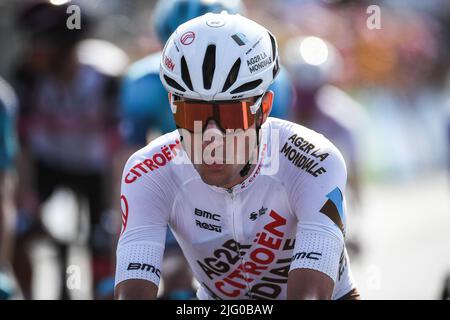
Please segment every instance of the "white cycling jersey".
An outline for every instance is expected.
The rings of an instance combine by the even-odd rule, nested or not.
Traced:
[[[204,183],[181,147],[179,134],[177,130],[160,137],[131,156],[124,169],[121,194],[123,226],[117,250],[116,284],[129,279],[144,279],[159,285],[167,224],[171,228],[200,285],[197,295],[199,299],[286,299],[288,272],[297,268],[313,269],[327,274],[335,283],[333,299],[337,299],[345,295],[355,288],[344,243],[345,227],[345,199],[346,169],[344,160],[337,148],[322,135],[300,125],[269,117],[262,127],[262,134],[258,162],[252,173],[245,181],[231,189],[224,189]]]

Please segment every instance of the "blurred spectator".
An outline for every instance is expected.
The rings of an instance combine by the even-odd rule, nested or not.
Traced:
[[[15,123],[16,105],[17,103],[15,95],[11,87],[0,77],[0,300],[12,298],[16,293],[12,267],[12,254],[15,225],[15,209],[13,203],[13,186],[12,169],[14,165],[16,150]]]
[[[40,217],[41,206],[59,187],[67,187],[73,191],[79,199],[86,199],[89,205],[90,228],[89,245],[91,249],[94,287],[107,277],[112,275],[111,233],[104,227],[110,205],[108,196],[112,191],[107,187],[112,165],[112,156],[118,144],[118,134],[116,100],[117,83],[116,78],[80,61],[77,51],[77,45],[87,34],[90,24],[88,17],[83,15],[81,19],[81,29],[69,30],[66,26],[68,4],[54,5],[47,2],[34,2],[30,5],[25,5],[18,22],[28,37],[28,48],[14,75],[15,85],[19,98],[19,133],[22,146],[19,171],[20,195],[20,234],[17,243],[15,266],[25,298],[31,298],[32,268],[30,261],[28,246],[34,237],[44,232]],[[54,239],[58,245],[59,256],[64,276],[67,263],[67,245]],[[64,277],[61,284],[61,298],[69,299]]]

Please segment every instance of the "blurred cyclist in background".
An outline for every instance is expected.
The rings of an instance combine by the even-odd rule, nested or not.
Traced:
[[[154,137],[174,130],[175,126],[166,97],[166,93],[159,79],[159,63],[161,55],[161,50],[148,56],[132,65],[123,81],[121,91],[121,102],[122,130],[125,141],[134,151],[143,146]],[[153,14],[154,28],[162,47],[176,28],[181,24],[193,18],[209,12],[218,13],[225,10],[231,13],[239,13],[245,15],[245,8],[240,0],[227,1],[223,0],[214,0],[210,1],[200,0],[167,0],[165,1],[158,1]],[[289,106],[293,104],[292,86],[287,72],[282,68],[279,77],[270,89],[277,92],[272,111],[273,116],[286,119],[289,113]]]
[[[73,191],[78,200],[86,199],[89,209],[90,223],[89,246],[91,250],[94,288],[111,274],[111,234],[106,231],[103,222],[110,206],[105,195],[110,193],[105,188],[109,182],[105,179],[111,175],[112,157],[118,143],[118,133],[116,101],[117,79],[81,62],[77,54],[77,45],[86,36],[91,22],[82,10],[81,29],[69,30],[66,25],[68,5],[53,5],[47,2],[34,2],[24,8],[19,19],[19,24],[29,38],[24,58],[15,72],[15,85],[19,98],[19,132],[21,143],[20,178],[20,234],[17,243],[15,266],[25,298],[32,298],[32,267],[30,261],[29,245],[34,236],[42,234],[44,230],[40,217],[41,206],[58,188],[65,187]],[[67,262],[67,245],[52,239],[57,243],[62,270],[61,299],[69,299],[65,278]]]
[[[131,154],[159,136],[168,132],[172,131],[176,128],[167,98],[167,94],[159,78],[161,50],[148,56],[134,63],[130,68],[122,83],[121,92],[121,129],[125,145],[125,150],[121,155],[117,165],[117,174],[120,178],[124,162]],[[189,20],[202,15],[208,12],[219,13],[224,10],[230,13],[239,13],[245,16],[245,9],[243,3],[239,0],[214,0],[210,1],[200,0],[159,0],[156,5],[153,15],[154,28],[162,47],[179,25]],[[269,89],[276,92],[272,110],[272,116],[287,120],[293,101],[293,88],[288,74],[282,66],[279,76]],[[166,249],[179,251],[179,247],[170,231],[167,234],[167,244]],[[164,298],[188,296],[179,292],[173,294],[165,290],[163,294]],[[176,263],[183,263],[183,259],[171,259]],[[166,279],[170,277],[170,273],[166,273]],[[196,293],[192,291],[192,297]]]
[[[289,68],[296,92],[296,102],[291,119],[295,122],[304,124],[308,127],[328,137],[343,153],[348,169],[348,198],[349,212],[356,212],[355,207],[359,205],[360,197],[360,188],[358,148],[358,137],[365,114],[362,107],[346,93],[332,84],[337,82],[342,72],[343,64],[340,54],[332,44],[318,37],[309,36],[294,38],[288,41],[285,47],[285,62]],[[348,241],[348,250],[358,254],[359,247],[350,234]]]
[[[11,262],[15,227],[15,209],[13,203],[13,182],[12,169],[14,165],[16,149],[15,124],[15,117],[17,105],[16,97],[11,87],[0,77],[0,300],[9,299],[15,295],[15,287]]]

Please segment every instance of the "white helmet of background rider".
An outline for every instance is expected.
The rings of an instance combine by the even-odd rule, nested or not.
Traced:
[[[161,59],[160,68],[160,78],[166,90],[173,94],[187,98],[207,101],[228,100],[233,100],[263,95],[279,72],[279,60],[276,39],[268,30],[257,23],[238,14],[229,14],[224,11],[219,14],[208,13],[188,21],[177,28],[165,45]]]

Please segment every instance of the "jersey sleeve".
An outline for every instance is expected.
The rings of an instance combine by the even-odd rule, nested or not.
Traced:
[[[142,155],[138,152],[129,159],[124,169],[121,184],[122,229],[117,248],[116,257],[116,270],[115,285],[125,280],[132,279],[141,279],[150,281],[158,286],[160,281],[162,260],[165,244],[165,239],[171,205],[165,194],[168,187],[164,180],[163,174],[157,171],[151,171],[145,168],[146,157]]]
[[[302,268],[317,270],[326,274],[336,283],[341,258],[344,248],[345,223],[345,188],[347,176],[345,163],[341,154],[329,141],[327,146],[320,149],[320,156],[316,162],[323,168],[320,175],[312,175],[302,170],[298,170],[290,195],[292,208],[298,220],[296,239],[290,270]]]

